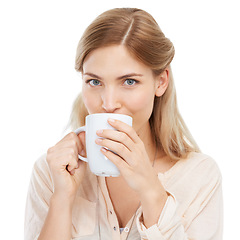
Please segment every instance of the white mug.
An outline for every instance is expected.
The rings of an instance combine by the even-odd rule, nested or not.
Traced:
[[[95,140],[100,137],[96,135],[96,130],[111,129],[115,129],[106,121],[110,118],[114,119],[119,120],[131,126],[132,126],[132,117],[125,115],[121,114],[107,113],[96,113],[98,114],[93,114],[86,116],[85,122],[85,126],[79,128],[74,131],[77,135],[81,132],[86,131],[86,147],[87,159],[78,154],[79,159],[88,162],[90,170],[96,175],[100,176],[111,177],[109,176],[116,177],[120,175],[120,173],[118,169],[110,160],[106,158],[100,150],[102,146],[96,145]]]

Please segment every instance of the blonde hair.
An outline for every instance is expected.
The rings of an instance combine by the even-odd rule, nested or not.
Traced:
[[[170,64],[174,56],[175,52],[172,42],[165,36],[152,16],[148,13],[142,10],[134,8],[116,8],[103,13],[94,20],[85,31],[79,42],[77,49],[75,63],[75,69],[82,73],[84,60],[89,53],[95,49],[106,46],[123,44],[130,53],[143,63],[152,69],[153,73],[157,76],[167,68],[169,69],[169,84],[165,93],[160,97],[155,97],[153,111],[149,120],[152,133],[158,147],[162,149],[171,159],[177,160],[181,158],[186,158],[189,152],[200,151],[197,145],[186,126],[178,110],[175,88]],[[70,121],[73,128],[76,128],[85,124],[85,117],[88,113],[85,107],[80,93],[74,103]]]

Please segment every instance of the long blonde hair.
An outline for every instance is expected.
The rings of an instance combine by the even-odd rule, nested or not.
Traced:
[[[116,45],[122,44],[127,48],[130,53],[143,63],[152,69],[153,73],[157,76],[167,68],[169,69],[169,84],[165,93],[160,97],[155,97],[153,111],[149,121],[153,137],[156,142],[158,147],[162,149],[171,159],[177,160],[181,158],[186,158],[189,152],[198,152],[200,151],[197,145],[186,126],[178,110],[175,88],[170,64],[174,56],[175,52],[172,42],[165,36],[152,16],[148,13],[142,10],[134,8],[117,8],[104,12],[99,16],[88,26],[79,42],[77,49],[75,63],[75,69],[82,73],[84,60],[90,52],[98,48],[115,44]],[[85,107],[80,93],[74,103],[70,120],[72,127],[76,128],[85,124],[85,117],[88,113]]]

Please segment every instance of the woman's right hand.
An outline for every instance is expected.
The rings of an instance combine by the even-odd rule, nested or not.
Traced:
[[[83,179],[86,167],[86,163],[78,159],[78,153],[85,157],[85,132],[81,132],[78,136],[73,132],[68,134],[60,141],[54,146],[48,149],[47,154],[47,162],[49,166],[52,175],[54,186],[54,195],[55,197],[70,201],[74,201],[77,191],[77,190]]]

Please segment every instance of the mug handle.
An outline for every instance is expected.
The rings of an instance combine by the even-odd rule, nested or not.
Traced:
[[[77,135],[81,132],[87,131],[86,130],[85,126],[81,126],[83,127],[79,127],[78,129],[74,130],[74,133],[78,134]],[[79,154],[78,153],[78,158],[83,161],[86,162],[88,162],[87,158],[84,157]]]

